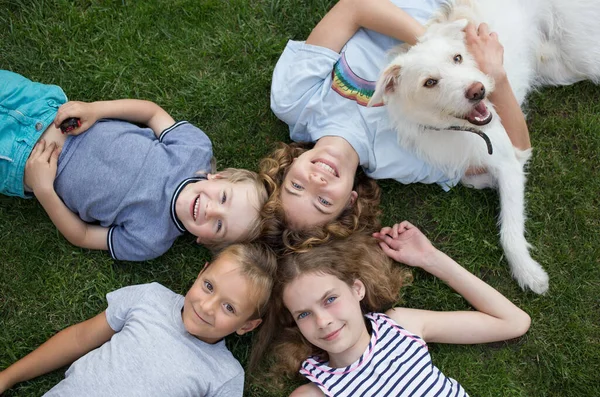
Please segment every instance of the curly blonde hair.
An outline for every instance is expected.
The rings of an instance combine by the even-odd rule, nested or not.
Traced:
[[[269,156],[261,160],[259,174],[269,193],[269,199],[263,208],[262,215],[264,223],[262,237],[274,247],[281,251],[302,252],[337,238],[347,237],[356,232],[379,230],[380,226],[379,218],[381,211],[379,207],[381,191],[376,181],[367,177],[361,169],[357,170],[353,188],[358,194],[356,202],[347,208],[334,220],[325,225],[299,230],[294,230],[289,227],[281,199],[281,189],[284,179],[290,168],[294,159],[311,148],[312,144],[300,143],[294,143],[290,144],[280,143],[277,149],[272,152]]]
[[[412,279],[411,273],[407,268],[397,265],[384,253],[373,237],[364,233],[357,233],[347,238],[333,240],[328,244],[319,246],[305,252],[290,253],[281,258],[272,292],[270,305],[262,325],[255,338],[250,359],[250,370],[259,383],[270,384],[279,388],[284,387],[280,375],[290,378],[297,377],[301,362],[310,356],[317,356],[324,360],[328,360],[326,352],[310,344],[301,333],[293,318],[283,303],[283,292],[287,285],[302,274],[326,274],[334,276],[351,286],[357,278],[365,284],[365,296],[361,302],[362,313],[386,311],[399,301],[400,288]],[[268,363],[272,364],[264,372],[258,369]]]

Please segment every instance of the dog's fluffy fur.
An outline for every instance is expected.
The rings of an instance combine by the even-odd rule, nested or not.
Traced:
[[[530,156],[530,151],[521,151],[513,147],[487,95],[494,90],[494,82],[477,68],[476,62],[466,49],[464,29],[468,21],[476,23],[487,22],[491,31],[497,32],[504,47],[504,63],[508,78],[518,100],[521,105],[529,91],[537,86],[570,84],[587,78],[597,83],[600,79],[600,46],[596,43],[600,36],[600,2],[592,0],[455,0],[445,7],[430,21],[426,32],[413,47],[397,55],[382,73],[371,102],[385,101],[390,116],[398,132],[399,143],[410,148],[427,161],[446,171],[449,176],[462,177],[462,183],[477,188],[493,187],[498,189],[500,196],[500,238],[514,277],[521,286],[542,295],[548,288],[548,275],[529,253],[529,245],[524,236],[525,210],[524,196],[525,174],[523,169]],[[485,142],[481,137],[467,130],[474,128],[483,131],[490,139],[493,151],[490,156]],[[472,176],[465,176],[468,167],[485,167],[488,173]],[[468,129],[464,131],[449,130],[450,126]]]

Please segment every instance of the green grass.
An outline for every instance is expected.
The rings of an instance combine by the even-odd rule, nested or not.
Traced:
[[[460,381],[472,396],[600,396],[600,119],[599,88],[585,83],[565,88],[545,89],[532,95],[527,110],[534,151],[527,188],[528,210],[528,239],[536,248],[533,254],[550,274],[551,286],[545,297],[521,291],[511,278],[498,241],[496,222],[498,202],[496,193],[458,187],[445,194],[437,186],[405,185],[382,180],[385,223],[407,219],[421,227],[438,246],[530,313],[533,322],[528,334],[516,341],[476,346],[431,346],[434,363],[446,374]],[[275,141],[288,140],[287,128],[272,115],[269,108],[270,74],[288,38],[303,39],[334,1],[248,0],[76,1],[0,0],[0,68],[12,70],[37,81],[61,85],[72,100],[95,100],[131,97],[155,100],[177,119],[186,119],[205,130],[212,140],[219,165],[256,169],[258,160],[270,151]],[[5,368],[64,327],[91,317],[105,308],[105,293],[126,285],[155,281],[184,294],[209,254],[188,238],[181,238],[167,255],[147,263],[114,263],[107,254],[74,248],[61,237],[36,201],[0,197],[0,368]],[[440,281],[416,271],[414,284],[403,291],[406,306],[451,311],[468,305]],[[14,387],[6,396],[39,396],[62,378],[64,369]],[[248,338],[231,337],[228,342],[236,356],[245,362],[250,344]],[[248,396],[267,396],[263,390],[254,386],[247,391]]]

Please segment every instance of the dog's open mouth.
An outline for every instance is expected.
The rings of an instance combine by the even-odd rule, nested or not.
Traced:
[[[492,115],[483,101],[480,101],[471,111],[465,118],[468,121],[472,124],[480,126],[488,124],[492,119]]]

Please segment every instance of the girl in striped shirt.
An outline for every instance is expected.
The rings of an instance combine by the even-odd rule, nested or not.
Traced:
[[[466,392],[458,382],[443,375],[432,363],[427,347],[427,342],[466,344],[483,343],[511,339],[522,335],[529,329],[530,317],[501,294],[434,247],[418,228],[406,221],[386,228],[371,236],[357,234],[305,252],[288,255],[280,265],[271,307],[253,349],[251,368],[256,368],[268,350],[272,365],[266,375],[273,384],[283,376],[292,376],[298,372],[311,382],[296,389],[291,396],[466,396]],[[475,310],[469,311],[439,312],[396,307],[391,308],[398,300],[400,287],[409,276],[406,269],[392,265],[390,258],[413,267],[418,267],[441,279],[468,301]]]

